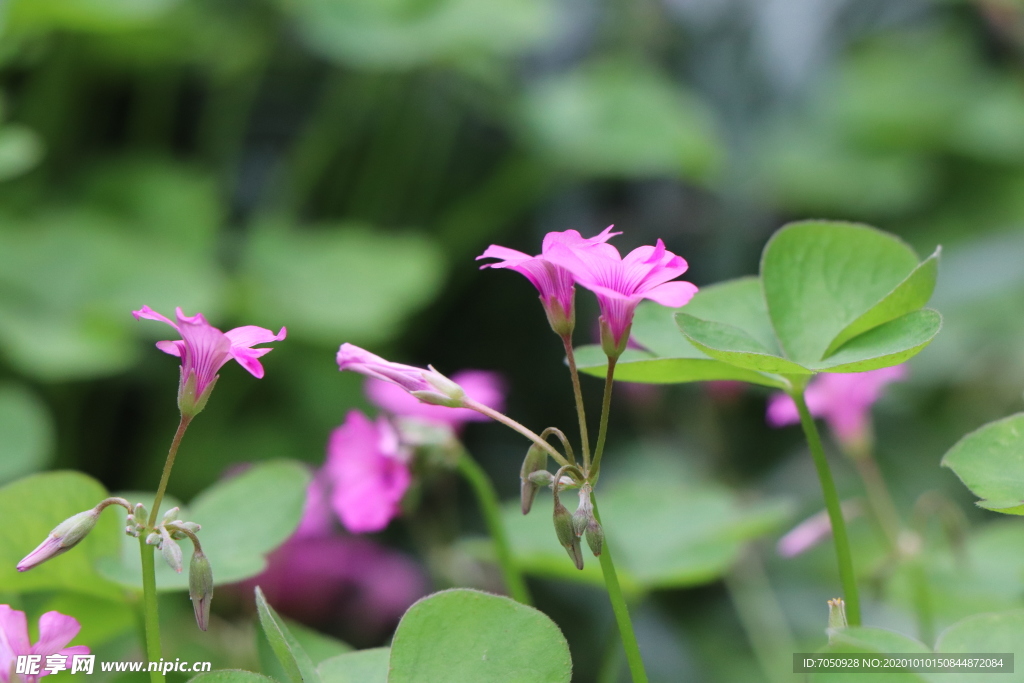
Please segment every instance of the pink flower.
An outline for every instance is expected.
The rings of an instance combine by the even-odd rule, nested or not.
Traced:
[[[838,442],[847,447],[857,448],[866,446],[872,439],[870,417],[871,406],[879,399],[886,384],[906,379],[907,371],[905,364],[859,373],[821,373],[808,384],[804,394],[808,409],[813,416],[825,419]],[[799,415],[793,399],[788,394],[780,393],[772,396],[767,409],[767,422],[774,427],[778,427],[799,422]]]
[[[426,370],[412,366],[390,362],[359,347],[346,343],[341,345],[336,358],[340,371],[351,370],[373,378],[397,385],[420,401],[425,403],[453,408],[462,407],[466,394],[462,387],[429,366]]]
[[[831,523],[827,511],[823,510],[799,524],[779,539],[776,547],[778,555],[788,558],[794,557],[812,548],[831,535],[832,531]],[[840,505],[844,520],[848,522],[861,514],[861,507],[857,501],[845,501]]]
[[[65,655],[67,668],[71,669],[71,656],[89,654],[89,648],[85,646],[64,647],[79,633],[80,625],[75,618],[52,611],[45,613],[39,619],[39,639],[34,645],[30,645],[25,612],[12,609],[9,605],[3,604],[0,608],[0,682],[5,683],[35,683],[40,677],[52,673],[42,668],[46,666],[46,657],[50,655]],[[34,675],[15,674],[16,658],[21,655],[40,655],[42,659],[39,673]]]
[[[396,416],[413,418],[429,422],[444,424],[454,429],[461,427],[465,422],[487,420],[487,417],[473,410],[462,408],[453,408],[421,402],[395,384],[372,378],[366,382],[365,390],[370,401],[382,409]],[[499,375],[492,372],[477,370],[463,370],[453,375],[452,380],[462,388],[468,397],[498,411],[504,410],[504,385]]]
[[[478,259],[489,258],[503,259],[498,262],[482,265],[481,268],[509,268],[524,275],[536,288],[552,328],[559,335],[571,334],[574,324],[574,280],[572,274],[547,258],[557,244],[572,249],[585,249],[591,246],[605,243],[612,237],[621,233],[612,232],[612,225],[599,234],[591,238],[584,238],[575,230],[548,233],[543,239],[541,255],[531,256],[519,251],[496,245],[490,245]]]
[[[330,503],[347,529],[354,533],[374,532],[384,529],[392,519],[400,513],[400,503],[412,479],[408,466],[409,452],[400,445],[397,433],[386,419],[381,418],[375,423],[358,410],[348,412],[345,423],[334,431],[330,438],[324,472],[333,488],[330,494]]]
[[[671,281],[686,271],[689,266],[684,259],[668,251],[660,239],[655,246],[641,246],[622,258],[616,248],[605,243],[582,248],[556,243],[546,256],[551,262],[571,272],[578,284],[592,291],[597,295],[601,312],[602,344],[609,355],[619,356],[625,347],[634,312],[641,300],[649,299],[666,306],[680,307],[688,303],[698,288],[688,281]]]
[[[174,328],[181,336],[182,340],[157,342],[156,347],[166,353],[181,358],[179,393],[179,406],[183,414],[193,416],[202,410],[222,367],[233,358],[256,378],[263,378],[264,370],[258,359],[273,349],[267,348],[251,348],[257,344],[285,340],[286,330],[283,326],[276,336],[271,330],[255,326],[244,326],[233,329],[225,333],[210,325],[201,314],[189,317],[184,315],[180,307],[176,308],[177,324],[146,306],[139,310],[132,312],[136,319],[144,318],[163,322]]]

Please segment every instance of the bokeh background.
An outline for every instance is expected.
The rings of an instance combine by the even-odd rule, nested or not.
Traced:
[[[1021,408],[1024,363],[1024,3],[1006,0],[5,0],[0,15],[0,483],[45,469],[78,468],[115,490],[152,489],[176,421],[177,363],[151,346],[166,330],[131,318],[132,308],[201,311],[223,329],[242,324],[288,327],[289,336],[265,360],[266,378],[256,382],[235,366],[226,367],[209,406],[187,435],[170,490],[185,501],[239,464],[286,457],[320,465],[328,435],[351,407],[367,408],[359,377],[338,374],[332,355],[345,340],[392,359],[442,369],[485,368],[505,375],[510,415],[537,429],[554,423],[573,433],[575,420],[560,348],[527,281],[509,272],[479,271],[473,258],[493,242],[536,254],[545,231],[575,228],[589,235],[615,223],[623,250],[660,239],[691,263],[688,278],[700,285],[755,272],[765,239],[786,221],[811,217],[864,221],[905,237],[922,255],[945,248],[934,306],[946,317],[939,339],[911,363],[911,380],[891,388],[875,411],[880,465],[908,518],[928,490],[955,503],[974,530],[1005,555],[968,581],[973,611],[1021,603],[1024,538],[991,513],[973,509],[971,496],[938,461],[962,433]],[[791,643],[810,650],[822,645],[826,600],[838,588],[829,546],[790,561],[777,558],[773,544],[789,526],[821,509],[820,495],[798,431],[767,428],[764,391],[723,386],[621,387],[617,390],[608,465],[612,476],[717,483],[745,502],[783,501],[788,511],[712,575],[657,588],[636,602],[639,636],[653,678],[662,681],[780,681],[764,663]],[[483,531],[471,497],[453,475],[438,474],[418,488],[415,510],[374,538],[351,541],[371,575],[386,563],[399,596],[456,584],[495,588],[494,578],[459,538]],[[530,586],[570,639],[578,681],[616,681],[614,630],[605,596],[588,585],[538,577]],[[189,632],[187,603],[171,656],[209,652],[217,665],[257,666],[248,592],[218,601],[220,631],[204,640]],[[361,647],[385,644],[394,622],[361,579],[346,575],[346,591],[330,614],[291,614]],[[515,499],[525,442],[495,424],[472,424],[464,439],[507,499]],[[898,580],[880,582],[867,611],[872,623],[914,631],[906,602],[884,598]],[[591,341],[597,306],[581,291],[577,342]],[[869,523],[859,520],[853,529],[866,557],[879,556]],[[849,466],[836,457],[840,487],[850,497],[860,490]],[[956,555],[937,527],[926,525],[943,557]],[[593,416],[601,383],[584,378]]]

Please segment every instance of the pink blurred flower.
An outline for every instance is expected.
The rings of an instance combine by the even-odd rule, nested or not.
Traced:
[[[374,532],[384,529],[393,517],[400,513],[400,503],[412,479],[408,465],[409,453],[400,443],[397,433],[384,417],[373,422],[357,409],[348,413],[345,423],[331,434],[328,446],[327,460],[323,471],[332,489],[329,498],[332,507],[348,530],[354,533]]]
[[[614,226],[610,226],[593,238],[583,238],[577,230],[549,233],[544,237],[541,255],[532,256],[519,251],[491,244],[477,259],[494,258],[501,261],[484,265],[480,268],[508,268],[525,276],[538,291],[550,324],[556,333],[562,335],[571,334],[574,323],[574,279],[571,273],[548,258],[555,246],[559,245],[572,249],[585,249],[591,246],[605,243],[612,237],[621,233],[611,232]]]
[[[52,611],[45,613],[39,619],[39,640],[30,646],[26,616],[24,612],[12,609],[9,605],[3,604],[0,608],[0,683],[15,683],[19,680],[25,683],[33,683],[50,672],[42,668],[46,665],[46,657],[50,655],[62,655],[66,657],[89,654],[90,650],[85,646],[64,647],[79,633],[80,625],[75,618]],[[21,655],[42,655],[40,672],[35,675],[15,674],[16,658]],[[67,668],[71,669],[71,659],[66,659]]]
[[[777,552],[782,557],[791,558],[808,550],[830,536],[832,532],[831,523],[826,510],[822,510],[799,524],[780,538],[776,546]],[[840,505],[844,520],[848,522],[861,514],[862,510],[857,501],[845,501]]]
[[[870,417],[871,407],[880,397],[884,388],[889,384],[907,378],[907,368],[905,364],[859,373],[821,373],[808,384],[804,394],[808,409],[813,416],[825,419],[837,441],[847,448],[860,448],[870,443],[872,436]],[[799,415],[793,399],[784,392],[771,396],[767,410],[767,421],[773,428],[799,422]]]
[[[429,366],[425,369],[388,361],[359,347],[346,343],[341,345],[336,360],[341,371],[350,370],[386,382],[396,385],[420,401],[425,403],[453,408],[461,407],[466,394],[459,385]]]
[[[285,339],[287,330],[283,327],[276,335],[270,330],[255,326],[244,326],[232,329],[225,333],[210,325],[201,313],[194,316],[185,316],[180,307],[176,308],[177,324],[145,305],[139,310],[132,312],[136,319],[143,318],[163,322],[174,328],[181,336],[182,340],[157,342],[155,346],[166,353],[181,358],[179,393],[179,406],[183,414],[194,415],[202,410],[220,370],[232,358],[257,378],[263,378],[264,370],[258,359],[273,349],[267,348],[251,348],[255,345]]]
[[[488,420],[486,416],[470,409],[449,407],[423,403],[393,383],[371,378],[366,383],[365,390],[370,401],[380,408],[398,417],[407,417],[446,425],[456,430],[466,422]],[[498,411],[503,411],[505,388],[500,376],[496,373],[478,370],[463,370],[452,375],[452,380],[464,390],[467,397]]]
[[[625,348],[625,337],[632,322],[634,311],[642,299],[649,299],[666,306],[680,307],[688,303],[698,289],[690,282],[672,280],[685,272],[689,266],[684,259],[668,251],[659,238],[655,246],[642,246],[622,257],[616,248],[607,244],[592,245],[584,249],[563,244],[555,244],[546,256],[549,261],[569,271],[580,285],[594,292],[598,297],[602,322],[602,343],[607,353],[617,355]],[[606,329],[610,339],[606,339]]]
[[[264,572],[240,585],[244,595],[251,596],[253,587],[260,585],[270,603],[283,614],[307,624],[335,632],[340,631],[345,640],[365,647],[376,645],[392,630],[406,610],[417,600],[429,592],[429,583],[420,565],[403,553],[385,547],[367,538],[329,533],[303,537],[293,536],[270,555]]]

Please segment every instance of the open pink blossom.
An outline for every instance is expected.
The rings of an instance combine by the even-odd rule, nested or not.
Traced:
[[[512,249],[492,244],[476,259],[495,258],[501,261],[484,265],[480,268],[508,268],[525,276],[536,288],[552,328],[559,335],[571,334],[574,323],[574,277],[567,270],[551,261],[548,257],[557,244],[572,249],[582,249],[607,242],[610,238],[621,233],[611,232],[614,226],[610,226],[593,238],[585,238],[576,230],[549,233],[543,238],[541,255],[534,256]]]
[[[30,644],[26,616],[24,612],[12,609],[9,605],[3,604],[0,608],[0,683],[35,683],[42,676],[49,675],[50,671],[45,670],[48,655],[64,655],[66,667],[70,670],[73,656],[89,654],[90,650],[85,646],[65,647],[80,632],[80,624],[75,618],[52,611],[45,613],[39,619],[39,640],[34,644]],[[35,674],[16,674],[15,670],[17,657],[24,655],[41,655],[39,672]]]
[[[467,393],[459,385],[429,366],[425,369],[388,361],[359,347],[346,343],[341,345],[336,360],[341,371],[349,370],[396,385],[420,401],[429,404],[454,408],[462,407]]]
[[[393,517],[400,513],[400,503],[411,482],[411,475],[408,464],[410,454],[400,443],[397,432],[384,417],[373,422],[357,409],[348,413],[345,423],[331,434],[324,471],[331,487],[329,502],[346,528],[353,533],[375,532],[384,529]]]
[[[486,416],[467,408],[453,408],[421,402],[400,387],[390,382],[372,378],[366,382],[365,390],[370,401],[382,409],[396,416],[413,418],[429,422],[444,424],[456,430],[466,422],[488,420]],[[505,388],[500,376],[496,373],[479,370],[463,370],[452,375],[452,380],[464,390],[467,397],[498,411],[503,411]]]
[[[837,441],[847,448],[859,448],[868,445],[872,438],[870,415],[871,407],[880,397],[884,388],[891,383],[905,379],[907,375],[906,364],[859,373],[822,373],[810,381],[804,393],[809,412],[814,416],[824,418]],[[777,393],[770,398],[767,411],[767,420],[770,425],[777,427],[800,422],[799,414],[793,399],[785,393]]]
[[[624,348],[636,306],[644,299],[649,299],[666,306],[680,307],[689,302],[698,289],[694,284],[684,281],[670,281],[687,271],[688,265],[683,258],[668,251],[660,238],[654,246],[642,246],[622,257],[616,248],[608,244],[598,244],[583,248],[562,244],[553,245],[546,258],[553,263],[569,271],[578,284],[594,292],[598,299],[601,312],[602,343],[607,353],[619,355]],[[611,338],[605,341],[606,331]]]
[[[181,358],[179,393],[179,406],[183,414],[194,415],[201,411],[218,376],[218,371],[232,358],[257,378],[263,378],[264,370],[258,359],[273,349],[267,348],[251,348],[256,345],[285,339],[287,330],[283,327],[276,335],[270,330],[255,326],[244,326],[232,329],[225,333],[210,325],[201,313],[191,316],[185,316],[180,307],[176,308],[176,323],[146,306],[132,313],[136,319],[143,318],[163,322],[174,328],[181,336],[182,340],[157,342],[155,346],[166,353]]]

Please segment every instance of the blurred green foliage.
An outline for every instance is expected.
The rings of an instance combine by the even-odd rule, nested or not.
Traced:
[[[510,413],[533,427],[575,424],[560,353],[528,284],[506,273],[478,273],[472,258],[493,242],[536,253],[544,231],[576,228],[588,235],[616,222],[625,250],[661,238],[691,263],[688,278],[701,285],[756,273],[763,242],[784,221],[810,217],[867,221],[903,237],[923,255],[945,246],[933,305],[944,313],[944,330],[876,409],[878,460],[908,517],[923,491],[934,490],[959,505],[972,525],[963,566],[934,523],[925,527],[935,592],[952,597],[935,616],[940,627],[967,616],[964,605],[1020,607],[1020,560],[1009,546],[1017,533],[982,510],[938,459],[963,433],[1021,408],[1024,365],[1024,8],[996,0],[835,0],[818,12],[809,3],[697,0],[585,3],[563,0],[8,0],[0,12],[0,482],[52,467],[82,470],[111,490],[152,490],[174,425],[177,363],[151,346],[170,331],[132,320],[131,309],[203,311],[221,329],[248,323],[290,330],[266,360],[263,381],[228,365],[207,409],[186,437],[170,491],[187,501],[237,463],[289,457],[320,464],[327,435],[362,398],[358,379],[338,375],[331,356],[342,341],[364,344],[387,357],[452,371],[471,366],[500,370],[510,379]],[[744,548],[720,537],[716,567],[701,588],[663,587],[649,593],[636,621],[653,681],[777,680],[759,656],[758,629],[805,650],[818,648],[836,578],[830,547],[782,561],[770,546],[782,528],[753,524],[768,536]],[[686,482],[732,512],[788,497],[807,516],[822,505],[797,433],[765,428],[763,390],[738,394],[694,387],[618,389],[608,467],[617,461],[625,489],[653,447],[684,463]],[[129,655],[135,641],[118,588],[94,572],[90,547],[20,577],[14,574],[15,548],[33,547],[58,520],[93,503],[103,487],[76,474],[40,474],[61,503],[43,507],[34,523],[0,529],[0,596],[36,613],[56,607],[80,616],[85,634],[113,658]],[[382,540],[425,556],[440,587],[453,575],[485,583],[449,539],[483,527],[442,481],[429,481],[416,517],[394,527]],[[613,627],[602,594],[558,580],[537,580],[538,605],[564,628],[581,681],[595,680]],[[175,652],[222,666],[259,668],[249,623],[223,602],[218,632],[201,641],[188,636],[192,611],[171,601],[162,606]],[[493,425],[472,425],[466,443],[511,499],[525,444]],[[692,529],[707,532],[674,496],[688,490],[673,477],[649,504],[672,510],[648,553],[667,552]],[[914,633],[908,602],[879,591],[865,609],[867,622]],[[850,523],[862,572],[884,574],[883,557],[867,520]],[[4,489],[4,520],[31,502],[32,478]],[[581,292],[577,344],[589,341],[593,302]],[[861,495],[851,469],[838,461],[837,481],[844,497]],[[113,522],[87,543],[119,547]],[[1006,554],[998,580],[990,577],[995,549]]]

